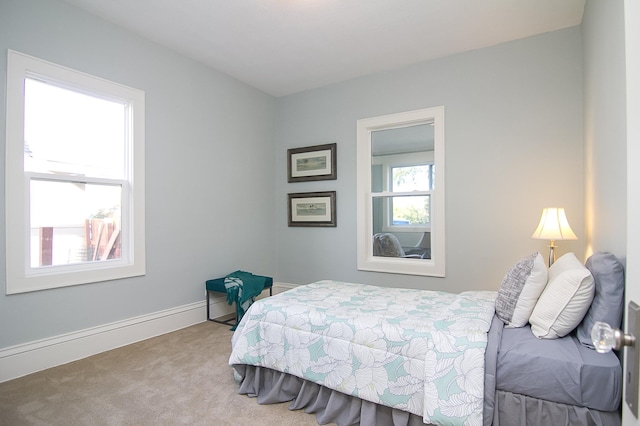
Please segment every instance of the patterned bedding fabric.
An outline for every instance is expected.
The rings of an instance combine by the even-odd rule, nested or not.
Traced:
[[[299,377],[365,400],[410,412],[423,417],[424,423],[482,425],[484,386],[484,358],[488,332],[494,313],[495,292],[472,291],[455,294],[443,292],[390,288],[331,281],[319,281],[255,302],[246,313],[233,336],[229,365],[245,364],[265,367]]]

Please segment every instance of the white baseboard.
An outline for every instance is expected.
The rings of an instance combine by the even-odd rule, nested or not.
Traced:
[[[290,289],[300,286],[298,284],[294,284],[281,282],[275,282],[273,286],[273,294],[278,294]]]
[[[91,356],[200,323],[206,320],[206,301],[201,301],[133,318],[65,334],[0,349],[0,383],[53,367]],[[210,313],[212,318],[234,313],[234,307],[227,304],[225,295],[211,296]],[[294,284],[282,283],[274,283],[273,295],[298,286]],[[259,298],[266,297],[269,291],[265,291]]]
[[[206,317],[206,303],[202,301],[91,328],[0,349],[0,383],[53,367],[91,356],[100,353],[203,322]]]

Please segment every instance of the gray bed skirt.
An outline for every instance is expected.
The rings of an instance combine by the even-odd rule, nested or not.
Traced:
[[[496,392],[493,426],[534,426],[561,425],[587,425],[620,426],[622,418],[618,412],[606,412],[575,406],[551,402],[509,392],[497,390]]]
[[[244,378],[240,384],[239,393],[257,398],[258,404],[266,404],[279,403],[291,401],[289,405],[290,410],[304,409],[306,413],[315,414],[318,424],[335,423],[339,426],[364,425],[389,426],[417,426],[424,425],[422,417],[406,412],[359,399],[291,375],[264,368],[244,365],[233,366]]]
[[[243,378],[238,392],[256,398],[259,404],[290,402],[289,409],[294,410],[302,409],[307,413],[316,415],[316,419],[319,424],[335,423],[339,426],[364,425],[393,426],[415,426],[424,425],[422,417],[406,412],[359,399],[288,374],[264,368],[245,365],[233,366]],[[563,425],[570,426],[577,425],[620,426],[621,422],[619,412],[604,412],[546,401],[502,391],[496,391],[493,417],[493,426],[534,426]]]

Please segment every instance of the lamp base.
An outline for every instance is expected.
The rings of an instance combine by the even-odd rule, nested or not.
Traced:
[[[555,248],[556,248],[554,240],[551,240],[549,248],[550,248],[548,262],[550,268],[556,260],[555,252]]]

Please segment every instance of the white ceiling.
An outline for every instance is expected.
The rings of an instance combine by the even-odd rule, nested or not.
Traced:
[[[274,96],[283,96],[372,73],[403,67],[415,63],[581,24],[585,0],[65,0],[70,3],[221,71]]]

